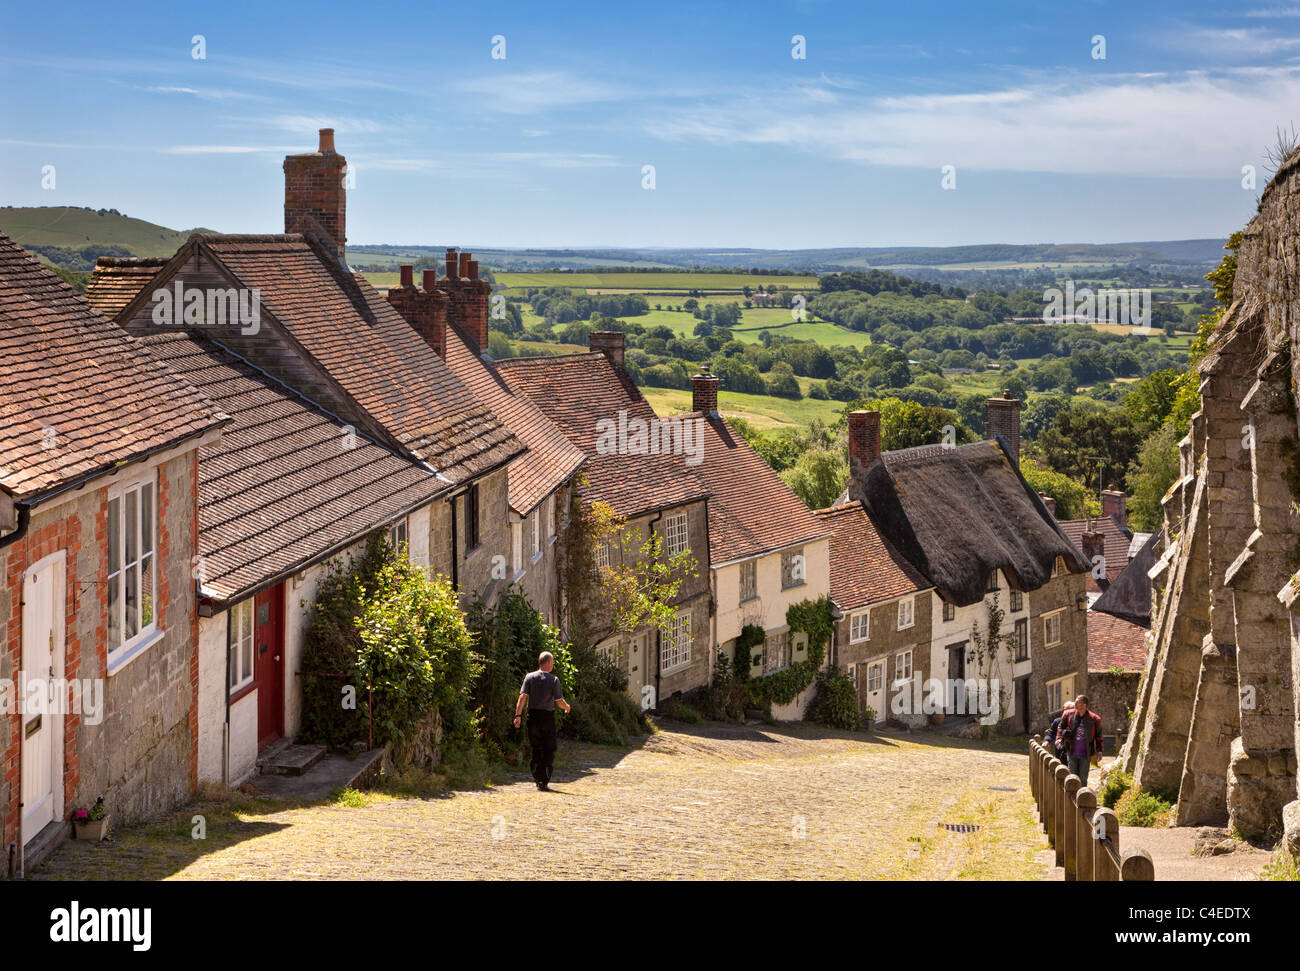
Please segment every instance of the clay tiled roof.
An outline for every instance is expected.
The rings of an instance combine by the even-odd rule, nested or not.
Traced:
[[[900,554],[882,537],[859,502],[818,510],[814,515],[826,529],[832,532],[830,543],[830,581],[831,597],[842,610],[849,610],[932,588],[931,584]]]
[[[283,327],[316,364],[411,455],[427,462],[440,474],[457,483],[497,467],[524,452],[525,447],[453,374],[448,366],[369,283],[312,240],[302,235],[240,235],[194,234],[187,245],[220,263],[240,284],[259,290],[262,312]],[[189,249],[183,249],[172,261],[173,267],[181,265]]]
[[[824,537],[830,532],[749,444],[721,418],[704,416],[697,413],[686,418],[699,421],[705,444],[702,460],[696,470],[710,490],[709,515],[710,561],[714,565],[762,554]]]
[[[1091,610],[1087,614],[1088,654],[1088,670],[1093,672],[1106,671],[1117,665],[1127,671],[1141,671],[1145,664],[1144,628],[1107,614]]]
[[[299,569],[434,498],[451,487],[419,464],[357,434],[348,435],[346,424],[202,335],[164,334],[140,339],[155,355],[218,403],[233,419],[220,440],[199,450],[199,547],[204,560],[204,586],[218,599],[227,602]]]
[[[111,471],[116,464],[137,459],[149,452],[201,434],[220,425],[225,417],[199,394],[99,313],[79,294],[0,233],[0,413],[0,484],[20,501],[37,499],[40,494],[87,476]]]
[[[1081,520],[1057,520],[1061,530],[1080,552],[1084,552],[1082,537],[1091,524],[1093,530],[1102,534],[1104,541],[1104,554],[1107,579],[1102,583],[1094,580],[1090,571],[1087,578],[1087,587],[1090,592],[1101,593],[1122,573],[1129,561],[1129,550],[1132,539],[1130,534],[1111,516],[1100,516]]]
[[[109,318],[115,317],[170,261],[165,258],[128,258],[100,257],[86,286],[86,297],[96,309]]]
[[[562,485],[580,468],[586,458],[583,451],[571,442],[525,394],[513,388],[495,372],[494,363],[484,362],[472,348],[470,343],[454,324],[448,324],[446,338],[446,360],[452,371],[481,404],[485,405],[529,448],[526,453],[511,463],[508,476],[508,497],[511,508],[520,515],[527,515],[540,502]]]
[[[624,370],[615,367],[603,352],[495,361],[494,370],[512,387],[525,393],[587,458],[585,473],[590,483],[584,494],[588,499],[608,503],[621,517],[630,518],[656,509],[670,507],[707,498],[709,489],[682,455],[631,454],[615,450],[603,455],[597,446],[602,418],[618,423],[620,411],[629,419],[654,420],[658,417]]]

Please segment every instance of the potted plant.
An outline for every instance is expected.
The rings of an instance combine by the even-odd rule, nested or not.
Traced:
[[[104,840],[108,821],[107,811],[102,796],[97,798],[95,804],[88,809],[82,808],[74,811],[73,816],[76,838],[94,841]]]

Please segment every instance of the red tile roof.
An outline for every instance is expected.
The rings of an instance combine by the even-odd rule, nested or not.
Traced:
[[[712,494],[709,503],[710,562],[714,565],[761,554],[826,537],[830,532],[751,446],[721,418],[704,416],[697,413],[684,418],[698,421],[705,440],[702,461],[695,468]]]
[[[517,514],[526,515],[577,472],[586,458],[582,450],[572,443],[524,393],[514,388],[495,372],[495,362],[484,362],[455,324],[448,323],[446,338],[446,360],[452,371],[479,401],[490,409],[527,447],[528,451],[510,464],[508,476],[509,505]]]
[[[1145,665],[1145,629],[1122,619],[1090,609],[1087,616],[1088,650],[1088,671],[1107,671],[1116,665],[1127,671],[1141,671]]]
[[[813,514],[827,530],[832,532],[830,543],[830,581],[831,597],[840,608],[849,610],[928,589],[933,586],[882,537],[860,503],[855,502],[817,511]]]
[[[454,375],[448,366],[370,284],[310,238],[299,234],[255,235],[194,234],[173,260],[164,276],[169,279],[187,260],[193,247],[220,264],[244,286],[258,289],[263,316],[277,322],[329,377],[412,455],[431,464],[438,473],[457,483],[497,467],[525,452],[525,447]],[[119,317],[132,316],[143,304],[138,298]]]
[[[513,388],[526,394],[588,459],[584,470],[590,484],[584,494],[590,500],[605,502],[624,518],[707,498],[708,487],[680,455],[606,452],[597,446],[602,418],[617,422],[621,411],[629,419],[658,420],[657,416],[625,371],[615,367],[604,353],[592,353],[503,360],[495,362],[494,370]]]
[[[0,484],[22,502],[89,475],[111,472],[115,466],[218,427],[226,416],[98,312],[78,293],[0,233],[0,434]]]
[[[204,586],[220,601],[231,601],[316,561],[342,545],[358,539],[451,488],[423,466],[355,433],[349,436],[343,422],[205,336],[173,333],[141,338],[154,354],[220,405],[234,419],[219,441],[201,448],[199,459],[199,549],[204,559]]]
[[[1104,554],[1107,580],[1103,584],[1093,579],[1090,571],[1087,576],[1087,589],[1093,592],[1101,592],[1121,574],[1129,561],[1128,553],[1132,538],[1112,516],[1099,516],[1092,519],[1057,521],[1062,531],[1082,554],[1083,550],[1082,537],[1091,524],[1094,531],[1101,533],[1104,539]]]
[[[86,286],[86,297],[94,307],[107,317],[113,318],[169,263],[168,258],[128,258],[100,257]]]

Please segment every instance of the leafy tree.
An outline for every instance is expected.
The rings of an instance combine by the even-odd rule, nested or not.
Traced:
[[[1086,514],[1085,499],[1087,492],[1084,486],[1062,474],[1039,466],[1033,459],[1022,454],[1020,462],[1020,470],[1027,483],[1036,491],[1055,499],[1055,514],[1058,519],[1066,520],[1083,518]]]
[[[848,478],[848,465],[845,455],[839,450],[819,448],[803,452],[793,467],[781,473],[781,478],[810,509],[821,509],[830,506],[843,490]]]
[[[1164,423],[1144,443],[1138,456],[1135,473],[1131,478],[1132,496],[1128,503],[1129,514],[1135,528],[1142,531],[1153,531],[1159,527],[1163,519],[1162,499],[1180,473],[1179,432],[1173,423]]]

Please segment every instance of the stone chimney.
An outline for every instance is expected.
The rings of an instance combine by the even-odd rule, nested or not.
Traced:
[[[705,364],[700,367],[700,372],[692,377],[692,411],[712,416],[718,414],[717,398],[718,394],[719,378],[711,374],[709,365]]]
[[[1126,506],[1126,496],[1124,492],[1116,490],[1113,484],[1101,493],[1101,510],[1103,516],[1111,516],[1122,526],[1127,529],[1128,525]]]
[[[865,495],[864,487],[866,472],[881,454],[880,415],[878,411],[855,410],[848,414],[848,436],[849,470],[848,491],[850,500],[862,500]]]
[[[589,334],[588,341],[590,352],[603,352],[616,367],[623,368],[624,364],[625,344],[625,336],[623,332],[613,331],[594,331]]]
[[[481,354],[487,351],[489,334],[488,319],[491,285],[478,278],[478,263],[467,250],[458,253],[453,247],[446,250],[447,275],[443,282],[449,304],[450,317],[476,346],[477,352]]]
[[[990,440],[996,435],[1000,435],[1006,443],[1010,451],[1014,463],[1018,468],[1020,453],[1020,410],[1023,404],[1020,400],[1012,397],[1010,390],[1005,390],[1001,398],[990,398],[986,400],[986,434]]]
[[[423,289],[417,289],[413,282],[413,266],[405,265],[400,268],[401,284],[389,290],[387,296],[388,302],[439,355],[445,359],[446,341],[447,299],[443,292],[436,288],[436,270],[425,270],[423,276]]]
[[[314,233],[340,259],[344,257],[346,241],[345,229],[346,193],[344,186],[346,159],[334,151],[334,129],[321,129],[318,152],[287,156],[284,161],[285,185],[284,224],[286,233]]]
[[[1055,518],[1056,513],[1056,501],[1054,497],[1050,497],[1040,492],[1038,494],[1040,499],[1046,507],[1049,513]]]

